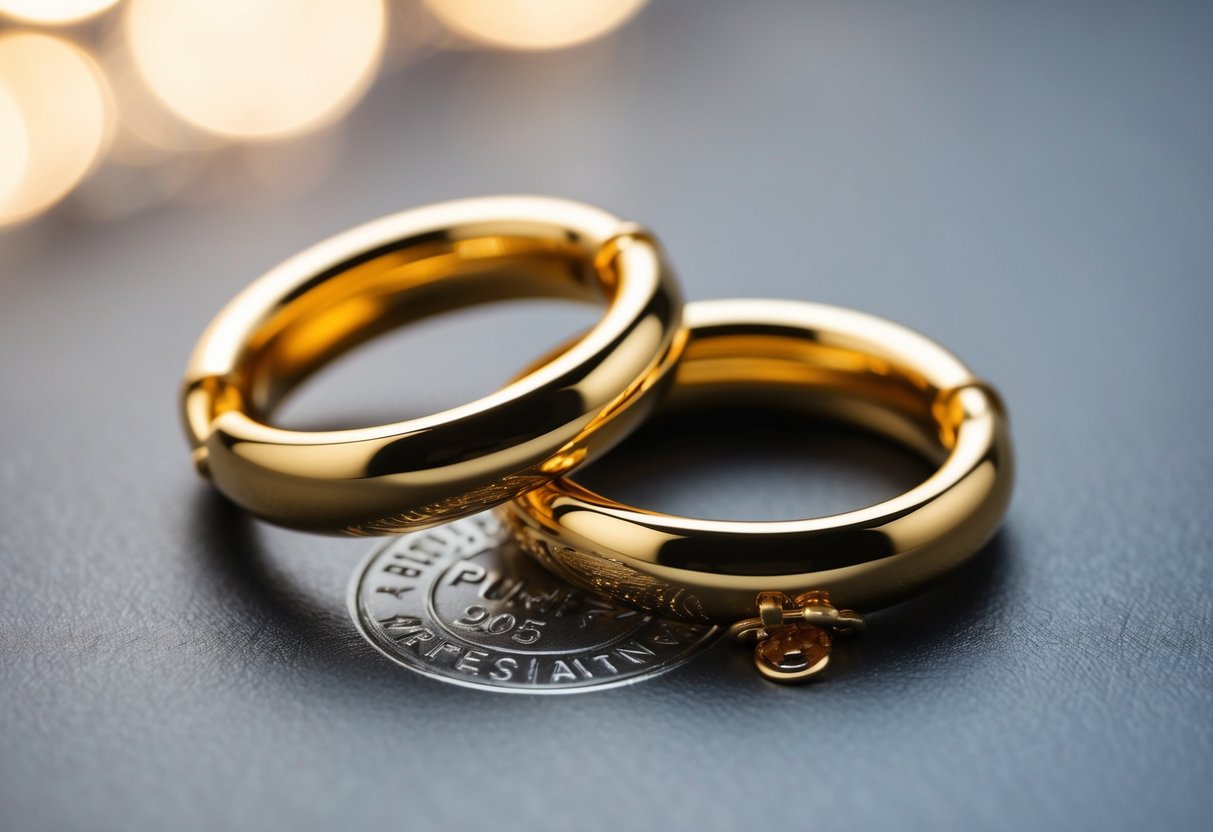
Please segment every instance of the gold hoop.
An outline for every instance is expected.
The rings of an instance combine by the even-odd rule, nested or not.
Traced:
[[[794,619],[847,630],[862,623],[860,616],[834,607],[878,608],[913,594],[972,555],[993,535],[1009,502],[1012,488],[1012,452],[1004,409],[997,394],[948,351],[908,328],[859,312],[809,303],[753,300],[724,300],[689,304],[685,314],[690,337],[670,393],[669,406],[693,409],[719,398],[781,408],[791,407],[869,428],[904,443],[940,462],[934,474],[910,491],[878,505],[828,517],[780,522],[733,522],[669,516],[618,503],[562,478],[522,495],[502,509],[523,546],[546,565],[577,585],[647,611],[699,621],[732,622],[742,619],[739,634],[761,633]],[[788,610],[785,601],[803,598]]]
[[[498,504],[566,472],[607,449],[643,419],[684,346],[680,293],[653,239],[642,230],[600,210],[570,201],[535,197],[494,197],[443,203],[394,215],[341,234],[283,263],[242,292],[222,310],[198,342],[186,372],[181,406],[196,465],[228,497],[266,520],[299,529],[352,534],[389,534],[449,521]],[[490,396],[434,415],[379,427],[321,432],[289,431],[265,423],[275,406],[304,378],[343,352],[388,329],[437,313],[495,299],[553,296],[608,303],[606,314],[592,330],[562,353]]]

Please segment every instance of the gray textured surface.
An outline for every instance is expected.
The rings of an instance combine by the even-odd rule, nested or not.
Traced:
[[[740,828],[1073,829],[1204,828],[1213,805],[1213,444],[1208,427],[1213,194],[1213,10],[1199,3],[848,2],[658,3],[612,41],[549,56],[440,55],[384,81],[354,115],[334,176],[292,200],[248,189],[209,205],[173,207],[112,224],[78,225],[62,218],[0,240],[0,489],[0,824],[9,829],[434,828],[734,830]],[[455,196],[522,190],[585,199],[654,226],[667,244],[690,296],[776,295],[852,305],[897,319],[939,338],[1001,387],[1011,408],[1022,473],[1005,531],[974,566],[930,595],[880,616],[869,635],[840,655],[834,680],[807,690],[771,688],[751,673],[744,651],[717,650],[654,682],[599,694],[532,700],[445,687],[390,665],[359,640],[343,608],[348,577],[370,543],[311,538],[245,523],[193,477],[173,409],[177,379],[194,336],[230,294],[277,260],[333,232],[391,210]],[[293,418],[349,421],[428,409],[486,389],[550,342],[536,322],[574,329],[578,315],[534,308],[480,313],[437,331],[453,357],[439,358],[426,329],[369,349],[303,395]],[[786,466],[774,454],[704,466],[701,437],[694,475],[618,485],[672,495],[668,507],[787,515],[846,496],[875,498],[908,475],[902,463],[869,448],[857,470],[844,463],[850,443],[798,442]]]

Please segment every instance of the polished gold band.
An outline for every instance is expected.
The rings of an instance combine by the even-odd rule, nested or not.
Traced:
[[[598,209],[569,201],[534,197],[493,197],[445,203],[394,215],[341,234],[279,265],[231,301],[202,336],[188,365],[182,398],[185,423],[198,469],[232,500],[265,519],[301,530],[385,535],[448,521],[506,501],[563,473],[610,447],[644,418],[684,346],[680,293],[653,240],[642,230]],[[363,429],[311,432],[284,430],[265,423],[276,405],[304,378],[343,352],[390,328],[437,313],[497,299],[552,296],[608,303],[606,314],[586,335],[542,366],[485,398],[427,417]]]
[[[997,394],[946,349],[895,323],[854,311],[809,303],[751,300],[724,300],[689,304],[685,316],[690,335],[667,406],[695,410],[720,399],[804,412],[864,426],[913,447],[939,464],[934,474],[915,488],[886,502],[838,515],[785,522],[734,522],[669,516],[623,505],[561,478],[520,496],[502,508],[524,547],[552,569],[582,587],[652,612],[696,620],[728,622],[758,614],[760,592],[807,598],[796,610],[776,610],[776,616],[838,617],[832,606],[874,609],[909,596],[971,556],[993,535],[1009,502],[1012,486],[1012,453],[1004,409]]]

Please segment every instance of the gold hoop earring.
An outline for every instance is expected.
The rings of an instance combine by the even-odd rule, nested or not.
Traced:
[[[937,461],[938,469],[921,484],[888,501],[834,516],[779,522],[734,522],[675,517],[621,504],[562,478],[522,495],[502,509],[523,546],[550,568],[581,587],[651,612],[693,620],[732,623],[735,637],[757,639],[756,663],[765,676],[786,681],[804,679],[826,666],[831,633],[861,628],[864,618],[849,608],[873,610],[914,594],[970,557],[994,534],[1009,503],[1013,476],[1012,451],[1004,408],[996,392],[947,350],[911,330],[871,315],[823,305],[782,301],[723,300],[689,304],[685,315],[691,336],[670,391],[670,406],[693,410],[720,398],[779,408],[792,407],[869,428],[906,444]]]
[[[198,342],[185,375],[181,407],[196,466],[227,497],[264,519],[297,529],[354,534],[389,534],[450,521],[501,503],[574,468],[609,447],[643,419],[684,346],[679,289],[650,234],[603,211],[574,202],[540,197],[494,197],[444,203],[391,216],[339,235],[286,261],[246,289],[223,309]],[[562,353],[490,396],[431,416],[363,429],[316,432],[287,431],[267,423],[277,403],[304,378],[341,353],[388,329],[439,312],[500,298],[555,296],[607,303],[607,313],[593,329]]]

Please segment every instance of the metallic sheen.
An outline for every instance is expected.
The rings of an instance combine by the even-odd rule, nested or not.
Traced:
[[[729,628],[729,636],[740,642],[755,642],[754,657],[757,670],[765,677],[773,681],[792,683],[807,681],[827,667],[832,645],[830,630],[847,636],[865,628],[865,619],[852,610],[839,610],[831,603],[828,593],[819,591],[805,593],[790,601],[781,593],[767,591],[757,595],[758,617],[738,621]]]
[[[724,300],[689,304],[685,315],[691,334],[667,405],[690,414],[718,400],[789,409],[860,425],[907,444],[939,464],[934,474],[907,492],[882,503],[830,517],[776,522],[736,522],[669,516],[624,505],[562,478],[520,496],[502,509],[524,548],[572,583],[641,609],[695,621],[728,623],[757,616],[759,592],[779,592],[793,598],[811,591],[826,591],[839,608],[872,610],[908,597],[966,560],[995,533],[1012,492],[1012,451],[1004,408],[997,394],[948,351],[909,329],[870,315],[834,307],[790,301]]]
[[[668,621],[586,593],[563,582],[521,552],[492,513],[484,513],[435,528],[403,535],[375,551],[354,577],[350,599],[351,612],[362,635],[387,658],[424,675],[457,685],[523,693],[555,693],[594,690],[636,682],[677,666],[710,644],[719,631],[714,627],[682,621]]]
[[[390,216],[341,234],[286,261],[246,289],[221,311],[197,344],[186,373],[181,407],[196,466],[229,498],[266,520],[303,530],[357,534],[388,534],[449,521],[500,503],[572,469],[610,447],[644,418],[683,348],[680,293],[653,240],[645,231],[590,206],[551,198],[493,197],[443,203]],[[266,422],[277,404],[303,379],[333,358],[386,330],[440,312],[498,299],[550,296],[607,303],[606,315],[586,335],[506,387],[482,399],[434,415],[377,427],[319,432],[285,431]]]

